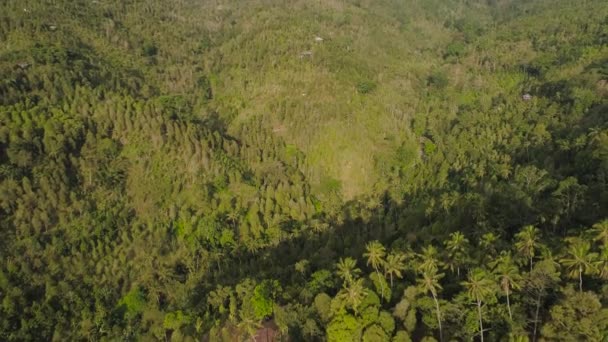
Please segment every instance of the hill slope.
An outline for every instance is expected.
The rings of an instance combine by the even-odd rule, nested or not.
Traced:
[[[241,339],[255,335],[262,322],[294,340],[419,340],[429,338],[473,339],[485,334],[486,338],[523,337],[598,339],[606,334],[608,258],[605,233],[608,208],[608,5],[603,1],[413,1],[231,1],[26,1],[0,3],[0,230],[0,340],[66,340]],[[487,285],[482,292],[472,292],[472,283]],[[505,268],[513,278],[505,285]],[[574,310],[582,301],[587,311]]]

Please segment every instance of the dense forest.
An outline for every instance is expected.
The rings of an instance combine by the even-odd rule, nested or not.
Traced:
[[[608,341],[608,2],[602,0],[51,0],[3,0],[0,9],[0,341]]]

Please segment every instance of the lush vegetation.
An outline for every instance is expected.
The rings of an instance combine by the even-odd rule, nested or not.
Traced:
[[[277,340],[378,341],[550,341],[602,341],[608,337],[608,3],[601,0],[369,0],[67,1],[7,0],[0,5],[0,340],[104,340],[247,340],[271,333]]]

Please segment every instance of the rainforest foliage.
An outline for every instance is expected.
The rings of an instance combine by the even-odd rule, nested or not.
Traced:
[[[171,0],[6,0],[0,2],[0,318],[0,340],[5,341],[223,341],[272,339],[286,341],[600,341],[608,338],[608,2],[557,0]]]

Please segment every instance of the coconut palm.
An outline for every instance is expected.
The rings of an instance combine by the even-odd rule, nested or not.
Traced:
[[[421,273],[422,277],[417,280],[419,288],[425,293],[430,293],[432,296],[435,303],[436,309],[437,320],[440,334],[440,341],[443,341],[442,330],[441,318],[441,314],[439,305],[437,297],[438,291],[442,289],[440,282],[440,280],[445,275],[442,273],[437,273],[437,268],[433,268],[424,271]]]
[[[496,247],[498,241],[500,237],[493,233],[489,232],[482,235],[479,241],[479,246],[480,248],[479,252],[483,253],[481,259],[491,258],[496,255],[497,250]]]
[[[406,267],[405,264],[405,255],[400,253],[392,253],[387,256],[386,260],[383,265],[385,274],[389,275],[390,278],[391,288],[393,287],[393,277],[396,276],[399,278],[402,278],[402,271],[404,271]]]
[[[462,284],[468,291],[468,297],[475,301],[478,310],[480,331],[481,341],[484,342],[484,332],[483,325],[482,306],[483,302],[493,295],[495,290],[495,285],[494,281],[486,271],[482,269],[474,269],[469,274],[468,281],[462,282]]]
[[[234,209],[230,209],[226,216],[228,220],[232,223],[233,229],[237,230],[236,229],[237,227],[237,223],[240,217],[240,213],[238,210]]]
[[[328,226],[326,223],[320,221],[320,220],[314,219],[316,220],[312,220],[311,225],[312,226],[310,226],[313,232],[319,234],[327,230]]]
[[[518,233],[515,236],[517,240],[515,246],[518,252],[529,260],[529,266],[531,272],[533,265],[533,260],[536,251],[540,246],[538,241],[540,233],[537,228],[531,225],[525,227]]]
[[[579,291],[582,292],[583,283],[582,274],[592,274],[596,272],[597,268],[597,254],[591,252],[591,244],[588,242],[579,238],[574,238],[569,241],[570,243],[565,257],[560,260],[560,263],[568,269],[570,277],[579,279]]]
[[[608,219],[606,219],[598,223],[594,224],[591,230],[595,235],[595,240],[597,241],[601,241],[604,246],[608,246]]]
[[[254,318],[250,317],[243,317],[238,324],[237,327],[241,332],[246,339],[251,339],[252,341],[256,341],[255,337],[258,331],[262,326],[259,321]]]
[[[600,250],[600,252],[598,255],[598,261],[597,265],[599,277],[604,280],[608,280],[608,245],[604,245]]]
[[[355,313],[357,312],[357,309],[365,297],[366,293],[363,284],[363,279],[359,278],[350,282],[345,283],[343,287],[337,295],[337,298],[348,306],[352,308]]]
[[[444,242],[448,255],[449,260],[448,265],[452,273],[456,269],[457,276],[460,276],[460,268],[465,262],[466,258],[468,254],[467,252],[469,241],[461,232],[456,232],[451,234],[450,235],[450,239]]]
[[[509,316],[511,320],[513,319],[510,304],[510,294],[512,289],[517,289],[521,288],[521,282],[522,278],[518,268],[514,262],[510,252],[503,252],[491,265],[493,268],[494,273],[498,278],[500,287],[506,296]]]
[[[438,250],[432,245],[430,245],[422,248],[422,253],[418,254],[418,256],[420,259],[420,263],[418,267],[419,271],[426,271],[434,269],[438,269],[440,265],[438,254]]]
[[[379,278],[380,276],[379,267],[384,264],[384,257],[386,256],[386,252],[384,246],[380,242],[376,241],[371,241],[373,242],[368,243],[366,247],[366,253],[362,254],[367,258],[367,266],[371,265],[374,269]],[[384,286],[382,281],[381,286],[382,297],[384,297]]]
[[[360,269],[356,267],[356,261],[350,257],[344,258],[346,259],[341,258],[337,265],[337,274],[344,282],[349,283],[353,281],[361,273]]]

